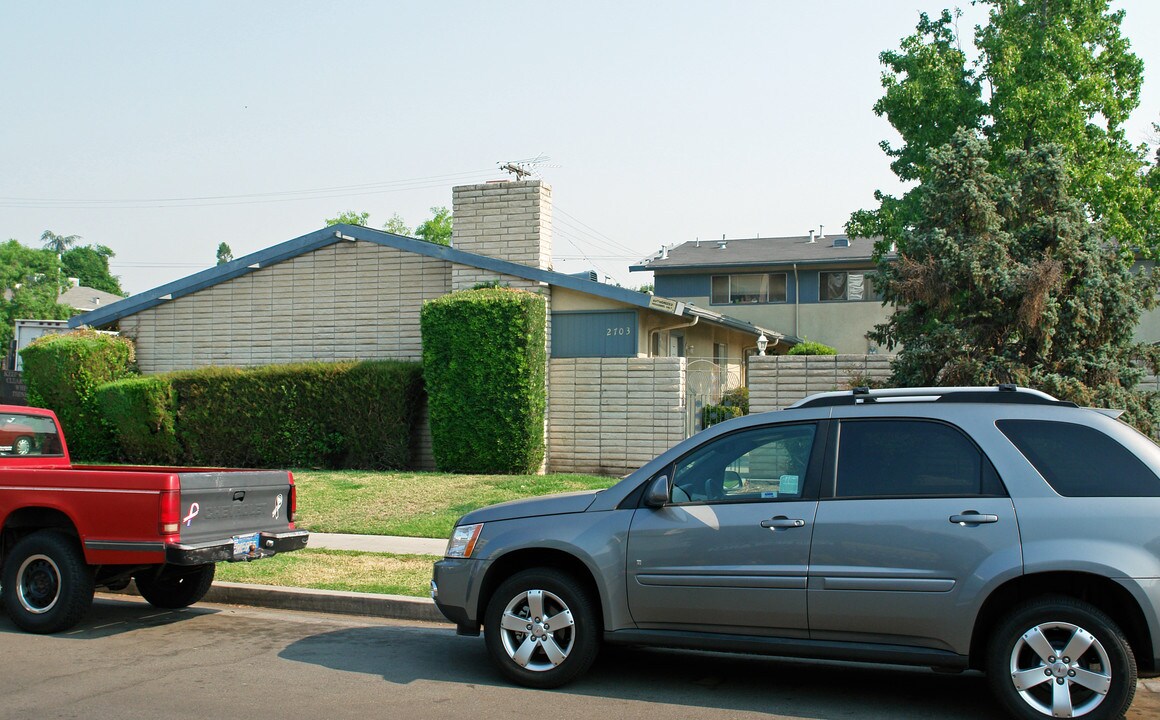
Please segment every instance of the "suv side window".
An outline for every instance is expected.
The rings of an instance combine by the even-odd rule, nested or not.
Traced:
[[[1067,422],[1031,420],[999,420],[996,425],[1039,472],[1058,494],[1069,497],[1160,497],[1160,478],[1130,451],[1115,440],[1094,428]]]
[[[752,501],[801,498],[816,433],[816,425],[812,424],[770,426],[742,431],[720,437],[675,463],[670,500],[675,503],[717,501]]]
[[[973,442],[956,428],[933,420],[844,420],[840,426],[834,497],[842,498],[891,497],[956,497],[1003,496],[1005,492],[994,468]]]

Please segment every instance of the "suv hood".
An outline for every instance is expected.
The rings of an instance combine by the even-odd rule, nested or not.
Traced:
[[[506,520],[527,517],[545,516],[584,512],[591,504],[601,491],[594,490],[558,494],[512,501],[475,510],[463,516],[459,521],[459,525]]]

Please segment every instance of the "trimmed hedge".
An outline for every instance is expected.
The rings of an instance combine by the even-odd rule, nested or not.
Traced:
[[[200,466],[256,467],[323,467],[337,469],[401,469],[409,466],[411,437],[422,390],[420,366],[416,363],[373,361],[368,362],[316,363],[248,368],[207,368],[146,377],[105,385],[100,389],[101,403],[114,428],[123,459],[144,464],[181,463]]]
[[[130,341],[121,337],[85,329],[68,333],[41,336],[21,351],[29,405],[50,408],[57,414],[63,428],[71,456],[85,461],[103,461],[117,459],[114,439],[97,401],[97,389],[103,384],[136,375],[134,347]]]
[[[177,463],[181,457],[181,448],[176,435],[177,402],[173,387],[163,376],[146,376],[117,381],[99,387],[96,392],[97,403],[112,431],[122,459],[141,464],[170,465]]]
[[[247,467],[312,467],[374,469],[399,469],[409,467],[411,436],[422,387],[421,370],[417,363],[377,361],[270,366],[255,369],[215,368],[175,373],[167,377],[176,394],[178,407],[177,438],[183,450],[183,461],[188,463]]]
[[[429,419],[437,468],[445,472],[511,474],[535,473],[539,470],[545,455],[544,418],[546,399],[545,375],[546,359],[546,304],[543,297],[528,291],[503,288],[489,288],[457,292],[425,303],[421,315],[424,378],[428,397]]]

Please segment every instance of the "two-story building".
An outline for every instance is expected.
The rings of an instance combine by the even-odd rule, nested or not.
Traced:
[[[662,250],[660,254],[629,268],[633,271],[653,271],[656,294],[762,326],[779,328],[789,336],[829,344],[844,354],[878,353],[879,349],[868,337],[866,333],[889,316],[872,284],[874,239],[853,239],[845,235],[826,235],[811,232],[808,236],[694,241]]]

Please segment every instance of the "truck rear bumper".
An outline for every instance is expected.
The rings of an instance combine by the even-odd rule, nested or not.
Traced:
[[[305,530],[294,530],[279,533],[263,532],[259,533],[256,541],[243,552],[235,552],[236,544],[233,538],[229,538],[194,544],[170,544],[166,546],[166,562],[175,565],[198,565],[223,561],[248,561],[305,548],[308,540],[309,532]]]

